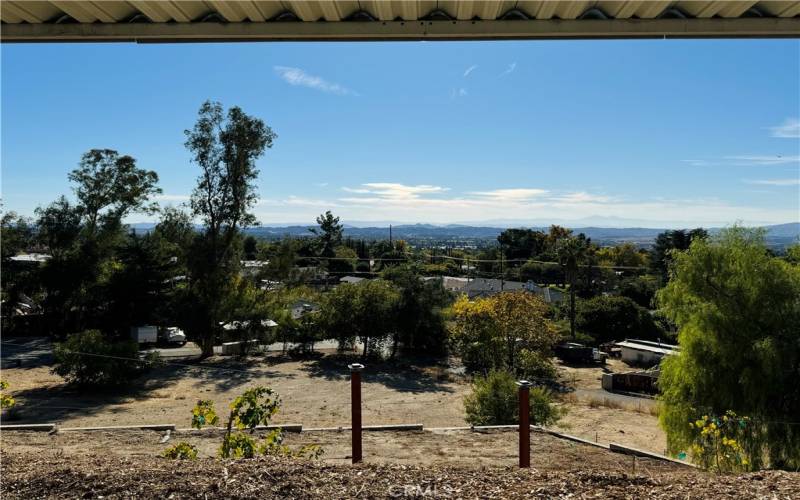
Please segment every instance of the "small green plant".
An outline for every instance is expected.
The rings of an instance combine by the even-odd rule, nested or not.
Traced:
[[[16,403],[15,399],[11,396],[5,393],[9,386],[8,382],[0,380],[0,409],[5,409],[14,407]]]
[[[518,393],[519,389],[513,376],[505,371],[492,371],[486,377],[478,376],[473,381],[472,392],[465,397],[464,401],[467,422],[473,425],[496,425],[515,424],[519,422],[519,408]],[[564,411],[553,405],[551,393],[547,389],[540,387],[532,387],[529,392],[530,404],[529,416],[531,424],[548,425],[558,422]]]
[[[279,410],[281,403],[280,397],[270,388],[259,386],[246,391],[232,402],[224,436],[219,451],[220,458],[252,458],[259,454],[289,456],[316,459],[324,452],[318,445],[306,445],[294,451],[284,444],[281,428],[274,429],[265,436],[263,443],[259,445],[251,436],[259,425],[269,425],[270,420]],[[200,400],[192,411],[192,428],[201,429],[207,425],[215,425],[219,420],[212,400]]]
[[[162,454],[163,457],[171,459],[197,459],[198,451],[196,447],[185,442],[180,442],[166,449]]]

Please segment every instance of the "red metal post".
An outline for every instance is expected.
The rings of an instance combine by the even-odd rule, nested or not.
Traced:
[[[524,379],[516,383],[519,387],[519,468],[530,468],[530,444],[529,395],[529,389],[532,384]]]
[[[364,368],[364,365],[356,363],[347,365],[351,372],[351,403],[352,447],[352,464],[362,462],[362,425],[361,402],[361,372]]]

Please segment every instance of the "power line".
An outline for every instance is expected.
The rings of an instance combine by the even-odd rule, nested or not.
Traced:
[[[563,264],[553,261],[546,261],[531,259],[481,259],[469,257],[458,257],[443,255],[435,255],[422,252],[421,257],[417,258],[412,257],[406,258],[354,257],[345,257],[299,256],[292,259],[296,262],[305,260],[332,261],[354,261],[395,262],[404,262],[415,261],[424,264],[423,259],[439,259],[473,263],[531,263],[560,266]],[[646,266],[603,265],[599,264],[579,264],[578,267],[598,269],[644,270],[650,269]]]

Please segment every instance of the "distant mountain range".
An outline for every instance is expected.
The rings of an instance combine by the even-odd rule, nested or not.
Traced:
[[[392,237],[418,243],[458,244],[485,243],[496,239],[499,234],[509,227],[476,226],[456,224],[441,225],[429,224],[392,224]],[[589,226],[570,228],[576,233],[583,233],[597,243],[604,245],[610,245],[627,242],[643,247],[652,245],[659,233],[665,232],[663,228],[629,227],[602,227]],[[764,227],[767,231],[767,244],[774,248],[782,248],[800,240],[800,222],[791,222],[787,224],[780,224]],[[309,230],[314,225],[298,225],[284,226],[259,226],[246,229],[246,233],[260,238],[277,239],[287,236],[300,237],[312,236]],[[389,226],[359,227],[345,225],[343,234],[352,238],[370,240],[389,239]],[[136,223],[129,226],[140,231],[148,231],[153,228],[154,223]],[[530,228],[546,232],[548,226],[534,226]],[[721,228],[710,228],[711,233],[717,232]],[[527,227],[522,225],[515,227]]]
[[[462,240],[494,240],[506,227],[451,225],[412,224],[391,226],[392,238],[411,240]],[[607,244],[629,242],[644,246],[652,244],[656,236],[666,230],[661,228],[643,228],[639,227],[615,228],[589,226],[572,228],[574,233],[583,233],[594,241]],[[784,246],[800,239],[800,223],[788,223],[778,225],[766,226],[768,245],[773,246]],[[247,233],[266,238],[279,238],[286,235],[295,236],[310,236],[309,226],[294,226],[276,227],[266,226],[247,229]],[[389,238],[389,227],[361,227],[345,226],[344,231],[345,235],[354,238],[373,240]],[[548,226],[535,226],[530,229],[547,231]],[[712,228],[710,232],[717,232],[720,228]]]
[[[498,227],[490,226],[453,224],[445,225],[423,224],[398,224],[391,227],[392,237],[413,242],[458,242],[462,243],[495,240],[499,234],[509,226]],[[602,227],[589,226],[571,228],[574,233],[583,233],[594,241],[600,244],[611,244],[630,242],[643,247],[651,245],[657,236],[666,229],[660,228],[628,227]],[[783,247],[800,240],[800,222],[763,226],[767,231],[767,243],[772,247]],[[285,226],[260,226],[247,229],[245,233],[268,239],[277,239],[285,236],[306,237],[311,235],[309,228],[314,227],[310,225],[289,225]],[[388,224],[384,226],[360,227],[345,224],[344,231],[345,235],[356,239],[377,240],[390,238]],[[137,223],[129,226],[138,230],[148,231],[153,228],[154,223]],[[531,229],[547,231],[548,226],[532,226]],[[717,232],[721,228],[710,228],[711,233]],[[515,227],[531,227],[521,225]]]

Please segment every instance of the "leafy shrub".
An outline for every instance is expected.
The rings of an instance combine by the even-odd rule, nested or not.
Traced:
[[[466,421],[472,425],[496,425],[515,424],[519,422],[519,410],[518,393],[519,389],[514,378],[510,373],[503,371],[492,371],[485,377],[478,376],[474,379],[472,392],[465,397],[464,402],[466,413]],[[552,398],[550,393],[547,389],[540,387],[531,387],[530,392],[530,408],[529,412],[531,424],[546,425],[555,423],[562,416],[562,410],[552,405]]]
[[[158,358],[156,354],[150,355],[145,359],[140,359],[137,342],[131,341],[109,341],[99,330],[89,330],[69,335],[65,342],[56,344],[54,351],[55,365],[53,372],[65,378],[67,382],[75,385],[99,387],[121,385],[126,383],[154,364]]]
[[[272,417],[278,412],[281,403],[280,398],[272,389],[259,386],[246,391],[230,404],[230,412],[226,426],[226,431],[218,453],[221,458],[252,458],[259,454],[278,455],[316,459],[324,452],[318,445],[306,445],[296,450],[292,450],[282,443],[284,437],[280,428],[275,429],[266,435],[264,441],[260,446],[250,435],[241,432],[247,430],[252,435],[258,425],[268,425]],[[219,420],[212,400],[200,400],[192,411],[192,427],[200,429],[207,425],[215,425]]]
[[[185,442],[180,442],[166,449],[162,454],[163,457],[171,459],[197,459],[198,451],[196,447]]]
[[[522,349],[519,354],[518,371],[524,379],[555,379],[557,374],[556,369],[551,360],[548,356],[540,352],[526,349]]]

